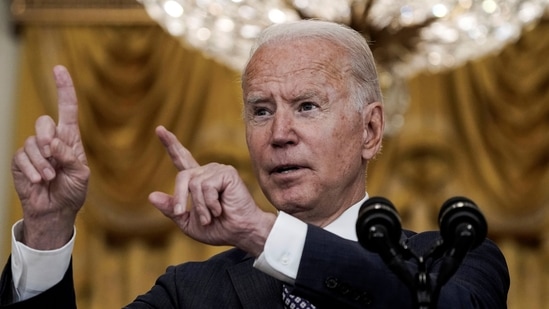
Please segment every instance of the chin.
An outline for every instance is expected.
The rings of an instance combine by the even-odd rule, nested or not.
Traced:
[[[306,203],[306,202],[299,199],[293,198],[288,198],[286,195],[285,197],[278,199],[273,200],[272,202],[275,207],[276,208],[281,211],[283,211],[290,214],[294,214],[310,210],[311,207],[309,207],[310,203]]]
[[[317,203],[313,200],[311,200],[311,194],[303,194],[308,192],[312,192],[311,188],[303,186],[296,185],[291,187],[283,188],[278,187],[272,188],[271,186],[271,190],[263,190],[267,198],[272,204],[276,208],[283,211],[292,210],[301,211],[309,209],[309,205],[314,205]]]

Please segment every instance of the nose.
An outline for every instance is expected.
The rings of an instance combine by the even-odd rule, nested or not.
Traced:
[[[285,147],[289,145],[295,145],[297,142],[297,137],[295,129],[295,122],[291,113],[291,112],[279,110],[275,113],[271,125],[271,145],[274,147]]]

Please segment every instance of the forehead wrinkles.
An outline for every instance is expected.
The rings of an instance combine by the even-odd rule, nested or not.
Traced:
[[[345,75],[349,73],[350,67],[346,51],[343,47],[335,43],[325,39],[313,38],[301,38],[298,40],[283,40],[267,43],[258,49],[250,61],[244,73],[242,82],[244,87],[252,81],[268,76],[282,78],[287,78],[291,75],[309,71],[310,70],[309,74],[325,73],[326,76],[335,80],[340,81],[344,79]]]
[[[243,81],[243,89],[245,93],[265,90],[264,85],[269,84],[268,92],[275,89],[270,87],[282,87],[278,90],[286,90],[288,95],[301,95],[300,91],[310,92],[317,88],[324,89],[328,86],[338,89],[345,86],[350,69],[350,65],[342,63],[341,56],[337,57],[326,57],[329,55],[322,55],[321,57],[307,56],[308,53],[300,53],[278,61],[275,59],[278,57],[259,57],[249,66]]]

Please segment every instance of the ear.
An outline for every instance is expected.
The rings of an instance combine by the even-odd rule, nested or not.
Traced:
[[[363,143],[362,156],[365,160],[369,160],[375,157],[375,156],[381,149],[384,126],[384,117],[383,106],[381,102],[373,102],[366,105],[363,110],[364,129],[363,134]]]

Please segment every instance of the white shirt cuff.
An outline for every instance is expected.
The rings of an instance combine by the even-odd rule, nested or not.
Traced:
[[[33,249],[20,242],[22,230],[22,219],[13,225],[12,230],[12,251],[11,266],[14,286],[16,293],[14,301],[20,301],[28,299],[41,293],[52,287],[62,280],[69,266],[75,238],[76,230],[74,230],[73,235],[69,242],[59,249],[43,251]]]
[[[278,216],[265,244],[264,250],[254,263],[254,267],[267,274],[275,278],[290,284],[294,283],[296,278],[305,242],[307,230],[307,224],[294,217],[283,212],[279,212]]]

